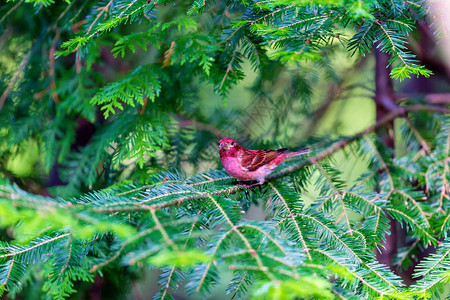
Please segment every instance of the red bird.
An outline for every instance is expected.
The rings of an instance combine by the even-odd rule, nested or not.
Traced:
[[[222,164],[229,175],[239,180],[246,181],[257,181],[257,183],[250,185],[240,185],[248,188],[254,186],[263,184],[266,178],[274,169],[288,158],[304,154],[310,152],[308,148],[303,149],[296,151],[288,152],[286,148],[275,150],[252,150],[241,147],[236,141],[230,138],[219,140],[219,152]]]

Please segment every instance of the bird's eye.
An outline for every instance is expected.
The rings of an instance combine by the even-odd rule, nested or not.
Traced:
[[[230,145],[233,146],[235,145],[235,142],[231,142]]]

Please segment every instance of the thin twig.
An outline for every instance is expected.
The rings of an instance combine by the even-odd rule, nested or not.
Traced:
[[[0,23],[2,23],[6,17],[19,7],[22,3],[22,1],[18,1],[20,2],[16,2],[18,3],[10,9],[0,20]]]
[[[233,71],[234,73],[232,66],[237,54],[239,44],[238,46],[237,44],[233,53],[232,58],[229,63],[220,85],[218,89],[219,90],[221,90],[230,71]]]
[[[421,145],[423,149],[427,154],[431,153],[431,152],[430,148],[425,140],[417,129],[412,123],[409,118],[405,118],[406,121],[412,132]]]
[[[424,105],[419,104],[405,107],[399,107],[398,109],[387,114],[373,125],[362,131],[352,136],[343,139],[335,143],[329,148],[306,160],[283,169],[275,174],[268,176],[267,181],[275,180],[290,174],[300,169],[318,162],[330,156],[339,150],[344,148],[354,141],[384,126],[395,119],[404,116],[406,113],[414,111],[431,111],[439,113],[450,114],[450,109],[445,107]],[[179,205],[187,201],[198,200],[208,198],[214,195],[224,195],[233,194],[245,188],[238,186],[229,186],[210,192],[198,191],[197,194],[182,196],[163,203],[159,203],[153,204],[149,203],[148,199],[143,200],[148,203],[126,203],[128,202],[119,203],[120,206],[108,206],[94,207],[83,204],[76,205],[69,203],[74,208],[78,208],[83,207],[98,212],[108,213],[134,211],[151,210],[157,210],[172,206]],[[12,197],[12,195],[7,196]]]
[[[13,88],[15,84],[16,84],[24,70],[28,63],[31,57],[31,55],[34,49],[32,48],[26,55],[22,61],[14,75],[14,76],[10,82],[0,98],[0,110],[1,110],[6,100]]]
[[[219,129],[209,124],[202,123],[197,121],[188,119],[182,116],[177,115],[179,119],[177,123],[177,124],[180,128],[192,126],[200,130],[207,131],[213,134],[217,137],[219,138],[223,138],[227,137],[227,135]]]
[[[60,101],[59,97],[56,91],[56,81],[55,76],[56,78],[55,71],[55,58],[56,44],[59,39],[60,33],[59,29],[57,28],[55,30],[56,32],[55,36],[51,43],[51,47],[49,53],[49,77],[51,78],[50,85],[51,92],[51,96],[54,102],[57,103]]]
[[[11,251],[11,252],[6,254],[0,255],[0,258],[10,257],[11,256],[15,256],[32,250],[36,248],[40,247],[45,244],[47,244],[59,239],[69,236],[72,233],[66,233],[52,238],[39,243],[27,248],[15,251]]]

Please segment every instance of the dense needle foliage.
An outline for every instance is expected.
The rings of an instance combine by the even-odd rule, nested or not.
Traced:
[[[0,293],[13,297],[19,292],[59,299],[92,289],[102,275],[108,281],[118,280],[123,294],[144,269],[159,274],[159,291],[153,299],[170,299],[175,292],[206,297],[217,284],[225,284],[227,293],[237,298],[272,299],[306,298],[327,299],[419,299],[445,296],[450,274],[449,130],[448,109],[419,97],[404,97],[372,126],[353,136],[315,135],[317,110],[311,99],[322,79],[343,87],[347,79],[332,61],[339,50],[356,57],[355,69],[365,62],[360,58],[376,50],[389,54],[390,79],[399,81],[415,76],[433,76],[409,48],[408,39],[419,23],[431,24],[429,7],[420,0],[328,0],[208,1],[121,0],[79,1],[28,0],[7,2],[0,7],[1,88],[0,109]],[[246,147],[310,146],[314,153],[284,163],[263,187],[243,191],[218,163],[217,140],[228,136],[238,138]],[[396,221],[405,229],[405,240],[392,266],[380,264],[374,255],[381,248]],[[250,73],[257,75],[250,89],[255,99],[244,109],[231,110],[226,106],[232,89]],[[341,159],[356,158],[368,171],[355,180],[346,179],[333,156],[339,151]],[[12,165],[30,148],[37,152],[32,172],[22,177]],[[386,131],[397,120],[401,151],[386,143]],[[219,95],[216,106],[205,107],[200,94],[207,87]],[[336,92],[342,96],[359,88],[358,92],[374,92],[361,81]],[[407,282],[392,270],[415,265],[412,281]],[[265,220],[250,220],[245,212],[256,205],[263,209]],[[312,189],[314,201],[305,201]],[[226,280],[225,272],[232,273],[232,280]]]

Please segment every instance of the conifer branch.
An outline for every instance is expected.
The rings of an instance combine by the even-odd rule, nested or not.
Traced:
[[[156,224],[156,229],[160,231],[161,235],[162,235],[165,242],[169,245],[175,250],[178,250],[178,247],[174,242],[169,236],[165,229],[161,224],[158,217],[157,217],[154,209],[150,209],[150,212],[152,216],[152,218]]]
[[[40,247],[44,245],[55,241],[66,237],[71,235],[70,231],[69,233],[67,233],[60,235],[54,237],[43,241],[39,243],[34,244],[34,245],[29,247],[25,247],[21,249],[16,251],[8,249],[3,249],[8,251],[11,253],[0,255],[0,259],[13,256],[14,257],[16,256],[32,250],[36,248]]]
[[[412,244],[413,245],[409,246],[406,252],[400,260],[398,264],[400,266],[402,266],[405,260],[409,258],[410,258],[410,254],[415,248],[420,240],[418,237]]]
[[[234,224],[231,220],[228,215],[219,204],[212,196],[208,196],[209,200],[210,199],[225,218],[228,223],[231,227],[230,231],[235,232],[240,238],[244,243],[246,247],[251,254],[251,255],[255,260],[258,266],[264,273],[267,277],[273,281],[275,279],[272,274],[268,272],[268,268],[264,265],[259,255],[255,249],[253,248],[248,240],[238,229],[239,227]]]
[[[388,294],[384,291],[374,286],[367,281],[365,280],[363,276],[359,276],[357,273],[350,269],[335,258],[326,252],[320,249],[312,249],[312,251],[317,252],[325,256],[333,262],[347,270],[352,276],[356,278],[362,283],[369,288],[374,291],[382,297],[386,295]]]
[[[333,230],[316,218],[310,215],[301,213],[295,215],[297,216],[306,219],[310,220],[318,224],[324,229],[329,232],[329,233],[333,238],[336,241],[355,259],[360,264],[367,268],[383,281],[395,289],[397,289],[396,284],[392,282],[369,264],[365,262],[365,260],[356,253],[354,249],[341,239]]]
[[[4,14],[0,20],[0,24],[1,23],[14,11],[24,2],[18,2]]]
[[[114,0],[110,0],[105,6],[97,8],[97,9],[99,12],[96,16],[94,20],[88,28],[85,34],[88,35],[92,29],[93,27],[101,17],[104,14],[108,13],[110,7]]]
[[[172,279],[172,277],[174,273],[176,268],[174,267],[172,267],[169,274],[167,282],[163,288],[162,291],[161,299],[165,299],[170,287],[170,283]]]
[[[376,212],[382,209],[381,207],[374,203],[374,200],[377,200],[375,199],[370,200],[367,198],[357,193],[350,191],[347,190],[343,193],[351,195],[358,198],[362,200],[369,205],[373,206],[374,212]]]
[[[303,249],[306,253],[309,259],[311,259],[311,254],[310,256],[309,248],[306,243],[302,232],[298,223],[295,219],[295,213],[291,211],[285,199],[284,198],[270,181],[269,185],[274,191],[282,202],[285,209],[287,213],[287,215],[290,219],[294,225],[298,234],[298,236],[302,245]]]
[[[440,232],[444,234],[445,234],[444,228],[446,227],[447,222],[449,222],[450,220],[450,213],[447,213],[447,215],[442,224],[440,228]]]
[[[344,202],[342,193],[341,192],[335,185],[331,179],[326,172],[318,162],[315,166],[317,167],[320,172],[325,178],[331,187],[333,191],[335,192],[331,195],[334,196],[334,194],[341,204],[342,209],[342,213],[339,217],[337,221],[339,223],[339,219],[343,216],[345,217],[346,225],[349,233],[352,234],[353,230],[350,224],[350,220],[347,211],[347,209]]]
[[[417,129],[412,123],[409,118],[405,117],[406,123],[407,123],[414,135],[421,145],[423,149],[427,154],[431,153],[430,147]]]
[[[365,136],[364,139],[371,147],[376,156],[378,160],[381,165],[381,170],[383,170],[385,172],[389,182],[390,189],[391,191],[395,190],[393,179],[389,169],[381,154],[380,153],[377,148],[371,140]]]
[[[139,239],[148,235],[152,233],[156,230],[157,230],[157,226],[154,226],[154,227],[141,231],[127,240],[122,243],[120,247],[114,255],[108,259],[103,262],[93,266],[90,270],[91,273],[93,273],[99,269],[111,263],[117,259],[120,256],[127,246],[131,244]]]
[[[423,272],[419,273],[421,274],[419,275],[424,277],[434,270],[438,265],[444,262],[448,262],[448,257],[446,257],[450,255],[450,249],[448,249],[448,250],[438,257],[432,265]]]
[[[435,279],[427,282],[427,283],[420,291],[421,294],[423,294],[430,290],[438,284],[442,282],[443,281],[447,281],[448,276],[440,276],[442,277],[438,277]]]
[[[407,193],[401,190],[397,190],[396,188],[395,193],[398,193],[403,196],[407,198],[417,209],[420,213],[422,220],[426,223],[427,227],[430,227],[430,224],[428,220],[428,217],[430,217],[430,214],[425,213],[419,203],[417,203],[413,197]]]
[[[69,246],[67,258],[64,265],[61,269],[59,273],[59,276],[61,276],[64,271],[68,268],[70,260],[71,260],[72,254],[72,239],[70,235],[67,241],[68,248]]]
[[[445,151],[447,159],[445,159],[443,163],[444,165],[442,176],[442,184],[439,199],[439,205],[438,209],[442,210],[443,202],[444,198],[448,199],[449,198],[448,193],[450,193],[450,186],[448,181],[447,180],[447,174],[449,171],[449,165],[450,161],[449,157],[450,153],[450,129],[448,129],[448,135],[447,135]]]
[[[22,74],[27,65],[28,64],[34,49],[34,46],[25,56],[20,64],[13,77],[0,97],[0,109],[1,111],[3,107],[6,100],[9,95]]]
[[[437,248],[436,253],[430,255],[420,262],[418,266],[416,267],[414,275],[415,278],[422,277],[411,289],[418,291],[423,294],[437,288],[442,288],[444,283],[448,280],[449,276],[449,267],[448,265],[450,253],[450,243],[448,239]]]
[[[14,255],[13,257],[9,262],[8,260],[9,265],[8,270],[6,276],[4,280],[1,284],[1,285],[6,286],[8,283],[9,277],[10,279],[11,272],[13,268],[15,261],[16,257]]]
[[[225,132],[241,140],[247,134],[263,144],[267,140],[251,130],[257,125],[274,137],[311,115],[310,100],[323,76],[336,82],[330,92],[358,92],[362,84],[345,84],[340,68],[334,70],[335,38],[352,53],[364,54],[373,50],[373,44],[392,55],[392,79],[431,74],[408,49],[408,35],[419,26],[422,30],[427,9],[411,1],[390,0],[373,4],[357,1],[351,5],[334,1],[296,1],[276,0],[251,2],[195,0],[186,16],[183,4],[174,10],[160,9],[160,1],[130,0],[72,1],[68,4],[47,0],[32,0],[7,4],[1,17],[7,31],[0,39],[3,59],[18,49],[26,49],[0,94],[0,114],[5,128],[0,129],[0,168],[13,182],[19,180],[9,165],[30,140],[45,152],[46,170],[34,169],[32,177],[20,178],[20,187],[0,179],[0,225],[12,241],[0,241],[0,296],[27,295],[33,288],[27,279],[32,275],[48,298],[83,297],[78,281],[94,282],[98,271],[108,278],[152,267],[159,269],[159,291],[153,299],[167,299],[185,281],[186,292],[205,298],[215,284],[223,285],[222,270],[228,267],[233,277],[225,291],[238,297],[283,298],[389,298],[437,296],[448,278],[450,216],[447,212],[450,139],[448,133],[448,108],[441,103],[399,101],[370,126],[351,136],[335,138],[314,137],[313,154],[285,161],[259,188],[244,189],[224,170],[211,170],[188,177],[183,171],[192,172],[219,161],[214,140]],[[414,244],[399,255],[400,263],[420,261],[414,276],[423,278],[406,287],[398,276],[376,261],[374,253],[390,232],[389,216],[405,225],[408,239],[415,238]],[[258,77],[251,89],[256,98],[244,111],[228,108],[212,112],[195,104],[200,93],[197,82],[208,84],[223,97],[247,75],[246,59]],[[420,151],[390,160],[382,146],[368,135],[402,117],[408,118],[401,129],[406,132],[405,147]],[[351,186],[333,161],[335,152],[348,149],[369,170]],[[43,175],[68,184],[33,194],[42,184],[35,176]],[[257,201],[267,215],[263,221],[247,220],[245,213]],[[33,30],[22,31],[17,25],[33,4],[39,17],[27,23]],[[434,243],[437,252],[424,259],[411,256]],[[303,201],[312,183],[319,195],[309,206]],[[240,121],[245,115],[252,120],[249,126],[235,126],[233,118]],[[310,67],[313,72],[289,71],[299,65]],[[58,52],[59,36],[67,38]],[[148,65],[136,58],[149,56]]]
[[[276,10],[270,12],[256,19],[251,21],[251,25],[252,24],[256,23],[262,20],[264,20],[269,17],[273,17],[276,14],[286,10],[294,7],[294,5],[287,5],[289,6],[284,6]]]
[[[260,228],[259,228],[256,226],[249,224],[241,224],[243,225],[238,225],[238,227],[247,227],[255,230],[260,232],[261,233],[275,245],[278,246],[276,247],[284,253],[282,254],[287,254],[287,253],[283,246],[282,246],[272,237],[266,232]]]
[[[233,70],[233,65],[235,58],[236,60],[237,52],[239,47],[238,46],[240,45],[236,45],[234,50],[232,54],[232,58],[231,59],[227,66],[225,73],[223,76],[222,80],[219,86],[218,90],[222,90],[223,87],[227,78],[229,73],[231,72],[235,72]]]
[[[188,201],[204,199],[214,195],[232,194],[244,188],[237,186],[231,186],[209,192],[205,192],[192,190],[182,190],[163,194],[145,199],[141,202],[131,203],[127,201],[106,204],[101,207],[87,207],[97,212],[121,212],[154,209],[158,210],[169,206],[178,205]],[[408,112],[421,110],[445,113],[450,113],[449,109],[442,107],[419,105],[412,105],[414,106],[401,107],[397,110],[390,113],[373,125],[362,131],[352,136],[337,142],[327,149],[314,156],[309,158],[305,161],[289,166],[274,174],[268,177],[269,181],[283,177],[309,165],[314,164],[333,154],[337,151],[345,147],[352,142],[378,129],[396,118],[400,117]],[[171,199],[157,204],[146,204],[149,202],[173,195],[178,195],[180,194],[193,194]],[[217,181],[228,180],[230,176],[224,176],[223,178],[217,179]],[[209,179],[201,183],[209,183]],[[125,196],[126,191],[119,194]],[[131,190],[134,191],[140,190],[141,188]]]
[[[405,220],[408,221],[406,222],[412,224],[424,234],[422,235],[425,236],[429,239],[428,240],[429,244],[433,243],[434,244],[436,243],[436,239],[422,226],[415,220],[410,216],[403,212],[397,209],[396,209],[388,207],[384,209],[399,215]]]
[[[373,232],[376,233],[379,225],[381,216],[382,210],[378,210],[377,215],[377,217],[376,222],[374,227]]]
[[[308,18],[306,19],[300,20],[296,22],[279,27],[276,29],[280,29],[279,30],[295,26],[296,25],[300,24],[317,20],[326,21],[324,20],[328,19],[328,16],[317,16],[315,17]]]
[[[149,249],[139,253],[140,254],[134,255],[132,255],[130,259],[126,262],[128,265],[133,265],[137,263],[137,262],[147,258],[148,257],[155,254],[164,249],[163,245],[161,245]]]
[[[217,252],[219,249],[223,241],[233,232],[231,228],[230,230],[226,231],[218,240],[215,244],[215,245],[211,253],[210,252],[211,257],[215,257]],[[196,292],[199,292],[201,288],[202,288],[209,271],[213,262],[214,261],[209,261],[211,262],[208,262],[204,270],[198,283],[196,288]]]

